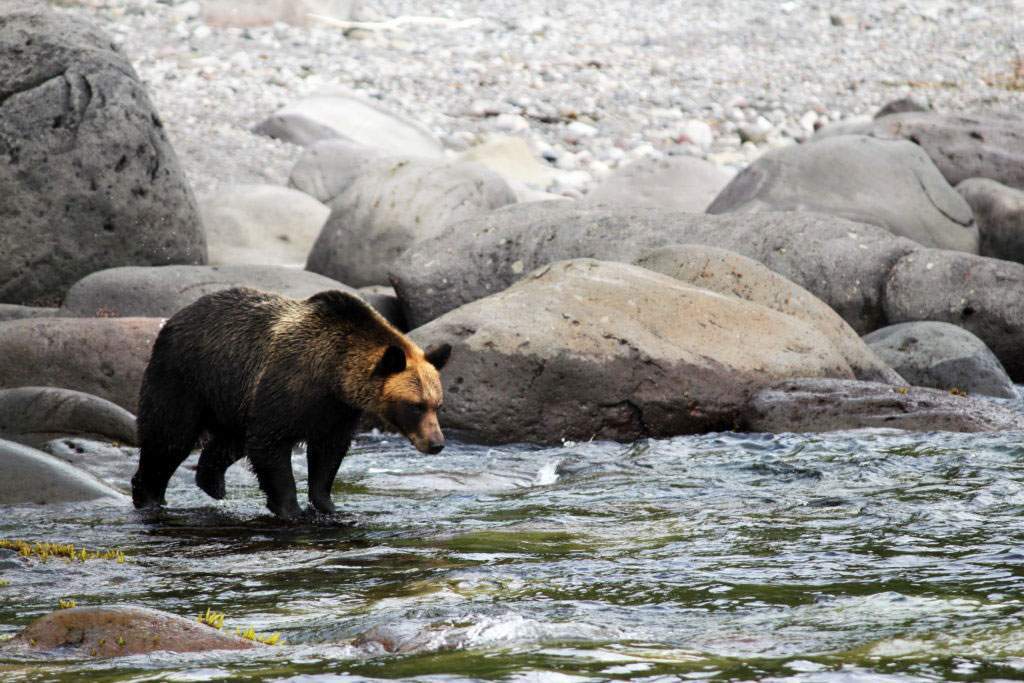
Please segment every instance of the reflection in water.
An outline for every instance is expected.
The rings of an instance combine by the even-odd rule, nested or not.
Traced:
[[[50,656],[34,661],[0,661],[6,680],[75,680],[85,670],[109,680],[137,680],[163,672],[172,680],[204,680],[241,675],[284,680],[350,680],[400,677],[575,680],[584,678],[771,678],[790,681],[906,680],[1017,678],[1024,672],[1024,627],[1021,622],[1024,575],[1024,451],[1019,434],[965,435],[873,431],[820,435],[709,435],[633,444],[592,443],[549,448],[451,446],[438,456],[422,456],[392,438],[364,437],[344,464],[334,490],[341,514],[284,525],[266,514],[252,475],[238,465],[229,474],[229,500],[214,503],[193,486],[187,466],[177,474],[167,495],[172,507],[152,517],[119,507],[11,508],[0,522],[0,537],[73,542],[91,547],[120,547],[130,555],[129,563],[37,564],[0,554],[0,632],[12,633],[68,596],[82,605],[127,602],[191,616],[208,608],[227,613],[227,625],[281,633],[287,644],[255,653],[161,654],[82,663]],[[116,485],[131,476],[130,452],[82,443],[64,450]],[[305,487],[304,457],[294,458],[296,475]]]

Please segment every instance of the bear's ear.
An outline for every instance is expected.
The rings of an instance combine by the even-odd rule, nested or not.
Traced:
[[[404,350],[396,346],[392,345],[387,348],[373,371],[373,375],[385,377],[404,371],[406,367],[406,358]]]
[[[426,360],[432,364],[437,370],[441,370],[447,363],[450,357],[452,348],[450,344],[445,343],[435,347],[429,348],[425,353]]]

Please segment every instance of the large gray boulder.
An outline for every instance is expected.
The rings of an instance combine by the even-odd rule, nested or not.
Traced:
[[[980,255],[1024,263],[1024,191],[1006,186],[996,181],[984,178],[970,178],[961,182],[956,188],[972,208],[980,235]]]
[[[450,224],[516,202],[516,194],[501,177],[482,166],[466,163],[448,163],[426,159],[391,157],[371,159],[363,168],[361,174],[330,202],[332,213],[308,256],[307,269],[357,286],[387,284],[390,268],[412,243],[434,236]]]
[[[921,321],[886,326],[865,336],[864,340],[877,355],[896,370],[910,384],[947,390],[958,390],[1001,398],[1017,399],[1016,390],[1002,365],[983,342],[967,330],[947,322]]]
[[[945,180],[925,153],[914,144],[904,141],[880,140],[864,136],[834,136],[801,145],[788,146],[765,154],[737,175],[708,208],[708,213],[717,214],[741,211],[814,211],[882,227],[897,235],[909,238],[925,246],[978,253],[978,235],[969,206]]]
[[[451,225],[433,238],[414,244],[393,267],[395,287],[413,329],[459,306],[504,289],[530,271],[553,261],[585,257],[629,263],[652,248],[678,244],[702,244],[726,249],[754,259],[821,298],[861,335],[886,324],[882,307],[883,286],[891,266],[904,255],[920,247],[912,241],[895,237],[885,229],[818,214],[787,212],[745,213],[712,216],[645,208],[589,208],[566,202],[542,202],[515,205]]]
[[[1024,418],[1016,411],[989,400],[961,396],[934,389],[918,387],[896,387],[878,383],[830,379],[798,379],[783,381],[759,390],[752,398],[741,421],[742,430],[777,433],[790,432],[820,432],[867,428],[887,428],[926,432],[942,431],[961,432],[1018,431],[1024,429]]]
[[[313,144],[307,147],[292,169],[288,182],[289,186],[307,194],[327,205],[350,186],[359,177],[392,156],[383,151],[360,144],[336,139],[328,139]]]
[[[949,183],[955,185],[968,178],[988,178],[1014,188],[1024,189],[1024,118],[1017,116],[993,115],[953,115],[934,112],[905,112],[881,117],[872,122],[865,132],[879,138],[908,140],[920,146],[930,157]]]
[[[198,200],[206,231],[209,265],[282,265],[302,267],[330,212],[328,207],[303,192],[281,186],[254,184],[223,185]]]
[[[443,158],[443,147],[430,131],[419,124],[389,111],[377,103],[364,98],[342,94],[328,94],[308,97],[286,106],[273,114],[253,129],[259,134],[304,146],[323,140],[338,139],[374,147],[391,154],[410,155],[421,157]]]
[[[127,502],[127,496],[110,487],[92,475],[80,470],[53,456],[20,443],[0,439],[0,468],[4,474],[0,478],[0,505],[39,504],[53,504],[108,499],[119,502]]]
[[[0,302],[37,305],[59,304],[68,286],[86,274],[112,266],[133,264],[204,263],[206,256],[205,240],[195,202],[160,120],[132,66],[107,35],[73,15],[53,13],[44,3],[9,0],[4,6],[0,32],[0,224]]]
[[[11,389],[0,389],[0,438],[39,448],[52,439],[69,436],[131,444],[137,444],[135,418],[131,413],[110,401],[77,391],[52,387],[20,387]]]
[[[635,261],[637,265],[704,289],[739,298],[792,316],[808,324],[828,339],[849,365],[857,379],[905,385],[904,380],[872,351],[849,325],[826,304],[806,290],[754,260],[730,251],[703,245],[674,245],[653,250],[642,255]]]
[[[798,319],[740,299],[711,292],[636,266],[583,259],[549,264],[508,289],[455,310],[410,334],[422,347],[449,342],[454,350],[445,371],[446,399],[441,422],[462,439],[489,443],[512,442],[556,443],[564,439],[630,439],[732,429],[752,390],[778,379],[797,377],[853,377],[853,371],[824,335]]]
[[[699,213],[703,213],[715,198],[728,184],[733,175],[713,163],[693,156],[674,156],[661,159],[644,158],[628,164],[610,175],[584,197],[582,201],[584,205],[605,205],[615,207],[636,205]]]
[[[137,409],[138,396],[143,373],[162,320],[157,318],[45,318],[0,322],[0,388],[35,386],[61,387],[94,395],[112,402],[134,413]]]
[[[64,307],[65,315],[112,317],[167,317],[206,294],[235,287],[248,287],[301,299],[323,291],[336,289],[360,295],[384,314],[393,304],[386,295],[362,294],[335,280],[300,269],[281,266],[226,265],[222,266],[173,266],[146,268],[124,267],[93,273],[75,284],[68,293]]]
[[[1016,263],[955,252],[936,250],[920,250],[899,260],[891,271],[886,284],[884,306],[887,319],[892,323],[930,320],[951,323],[969,330],[989,347],[1015,382],[1024,382],[1024,299],[1024,265]]]

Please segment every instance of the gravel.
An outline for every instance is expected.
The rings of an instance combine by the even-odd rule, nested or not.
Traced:
[[[190,180],[200,193],[227,182],[284,182],[300,148],[253,135],[251,128],[276,109],[305,95],[339,87],[369,96],[431,128],[454,153],[496,132],[526,137],[547,162],[574,175],[553,188],[576,196],[617,166],[643,156],[689,153],[738,169],[768,148],[801,140],[825,122],[869,114],[891,100],[911,95],[944,111],[1007,111],[1019,106],[1024,37],[1024,4],[1018,0],[884,0],[662,0],[655,2],[589,0],[557,4],[539,0],[366,0],[363,16],[378,19],[410,14],[464,20],[450,26],[407,24],[400,30],[344,30],[321,23],[306,29],[283,24],[249,29],[208,27],[201,21],[196,0],[60,0],[61,10],[93,18],[121,43],[150,89]]]

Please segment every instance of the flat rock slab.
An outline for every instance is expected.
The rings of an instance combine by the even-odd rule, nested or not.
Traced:
[[[972,208],[980,235],[980,255],[1021,263],[1024,263],[1024,191],[1006,186],[996,181],[984,178],[970,178],[958,184],[956,188]]]
[[[113,657],[143,654],[158,651],[186,653],[219,650],[247,650],[264,646],[259,643],[220,631],[195,620],[147,608],[131,606],[106,606],[102,607],[78,607],[59,610],[43,616],[31,623],[6,645],[4,649],[20,649],[36,651],[73,650],[78,657]]]
[[[424,126],[387,110],[377,103],[360,97],[348,95],[320,95],[306,98],[286,106],[273,114],[254,129],[256,133],[304,146],[326,139],[341,139],[380,149],[388,153],[424,157],[443,158],[443,146]]]
[[[603,205],[615,207],[635,205],[698,213],[703,213],[730,181],[733,175],[710,161],[690,156],[676,156],[660,159],[644,158],[625,165],[606,178],[581,200],[584,205]]]
[[[0,438],[39,448],[50,440],[67,436],[74,436],[133,445],[137,444],[135,417],[125,409],[107,400],[78,391],[53,387],[21,387],[10,389],[0,389]]]
[[[865,428],[889,428],[925,432],[940,431],[963,432],[982,432],[1024,429],[1024,419],[1019,413],[989,400],[960,396],[934,389],[915,387],[902,388],[877,383],[828,379],[799,379],[784,381],[762,389],[753,396],[743,422],[743,428],[750,431],[778,433],[789,432],[821,432]]]
[[[235,264],[240,265],[277,265],[303,267],[309,252],[330,212],[328,207],[303,192],[286,187],[256,184],[223,185],[198,200],[206,232],[209,265]]]
[[[45,2],[10,2],[5,2],[0,30],[0,214],[4,223],[0,240],[0,302],[48,306],[59,305],[68,286],[86,274],[113,266],[205,262],[205,240],[196,204],[162,124],[128,58],[115,47],[111,37],[74,15],[50,11]]]
[[[1024,293],[1024,265],[1017,263],[956,252],[928,249],[909,254],[898,261],[891,270],[885,288],[885,314],[890,323],[922,321],[941,321],[962,327],[981,339],[995,355],[1015,382],[1024,382]]]
[[[708,291],[639,267],[617,263],[580,259],[547,265],[506,290],[456,309],[410,334],[423,347],[445,342],[453,344],[452,358],[443,373],[446,399],[440,422],[464,439],[488,443],[556,443],[564,439],[607,439],[622,440],[731,429],[753,389],[785,377],[818,376],[852,378],[852,370],[826,337],[800,320],[756,304]]]
[[[962,327],[943,322],[922,321],[897,324],[879,329],[865,336],[864,340],[876,354],[895,369],[909,384],[946,390],[958,390],[1000,398],[1017,399],[1017,392],[1001,363],[980,339]]]
[[[0,439],[0,471],[4,472],[0,480],[0,505],[38,504],[42,505],[108,499],[127,504],[128,497],[91,475],[49,454],[15,442]]]
[[[131,412],[136,410],[143,372],[163,320],[158,318],[47,318],[0,322],[0,388],[35,386],[61,387],[94,395],[112,402]]]
[[[737,175],[707,209],[712,214],[740,211],[814,211],[882,227],[897,235],[911,239],[924,246],[977,253],[979,236],[970,207],[943,177],[925,152],[913,143],[901,140],[881,140],[866,136],[842,135],[817,139],[805,144],[788,146],[765,154]]]
[[[248,287],[301,299],[325,290],[338,290],[359,294],[353,289],[335,280],[297,268],[268,265],[225,265],[221,266],[171,266],[155,268],[123,267],[94,273],[76,283],[68,293],[64,308],[67,315],[122,317],[131,316],[168,317],[204,295],[235,287]],[[371,294],[364,297],[372,306],[375,302],[375,296]]]
[[[727,250],[701,245],[677,245],[653,250],[636,259],[635,264],[704,289],[739,298],[792,316],[806,323],[828,338],[851,367],[857,379],[904,385],[904,380],[874,353],[847,323],[826,304],[806,290],[754,260]]]
[[[438,236],[415,243],[393,267],[394,285],[413,329],[463,304],[505,289],[534,269],[551,262],[578,257],[630,263],[650,249],[676,244],[701,244],[726,249],[754,259],[822,299],[861,335],[886,324],[882,304],[885,279],[898,258],[921,247],[908,239],[895,237],[885,229],[820,214],[787,212],[741,213],[713,216],[649,208],[582,207],[573,202],[540,202],[514,205],[447,226]]]

